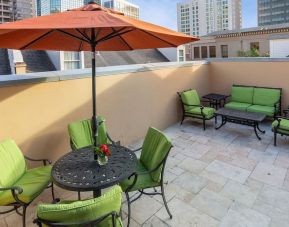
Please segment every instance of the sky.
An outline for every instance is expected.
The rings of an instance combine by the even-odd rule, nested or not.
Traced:
[[[176,11],[177,3],[182,0],[132,0],[130,1],[140,6],[140,18],[143,20],[167,27],[172,29],[177,30],[177,13]],[[242,0],[243,28],[253,27],[257,26],[257,0]]]

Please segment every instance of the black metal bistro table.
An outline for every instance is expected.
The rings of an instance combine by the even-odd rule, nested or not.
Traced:
[[[118,145],[108,145],[112,155],[109,157],[108,162],[105,166],[100,166],[96,160],[94,160],[94,155],[91,147],[89,147],[73,151],[65,155],[55,163],[52,169],[52,179],[56,185],[67,190],[83,192],[84,191],[93,191],[93,196],[98,198],[101,194],[101,189],[104,189],[119,183],[129,177],[135,172],[137,161],[137,157],[132,151],[125,147]]]
[[[258,113],[254,113],[236,110],[221,108],[215,113],[216,123],[217,125],[217,117],[221,115],[222,121],[222,122],[220,126],[216,126],[216,130],[220,129],[222,127],[228,122],[244,125],[250,126],[254,128],[254,131],[258,139],[261,140],[260,136],[258,135],[258,131],[264,134],[265,134],[265,131],[262,131],[259,126],[260,123],[265,120],[266,116],[265,114]]]
[[[229,97],[226,95],[211,93],[209,94],[208,94],[202,97],[204,99],[209,100],[210,104],[210,107],[212,107],[216,109],[223,107],[225,103],[227,98]]]

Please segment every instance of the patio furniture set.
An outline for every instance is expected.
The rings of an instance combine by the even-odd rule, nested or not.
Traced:
[[[272,128],[274,135],[274,145],[277,146],[277,134],[284,136],[289,136],[289,120],[288,115],[289,111],[289,107],[283,111],[284,116],[281,116],[281,105],[282,89],[280,88],[259,87],[253,86],[233,85],[231,91],[231,95],[229,96],[218,94],[209,94],[202,97],[203,98],[202,102],[209,103],[209,107],[203,106],[196,90],[188,90],[178,93],[182,104],[183,114],[181,125],[186,117],[188,117],[203,120],[203,129],[206,130],[206,121],[215,118],[216,130],[218,130],[224,126],[228,122],[249,126],[254,128],[255,135],[260,141],[261,139],[259,133],[265,134],[265,131],[260,129],[260,124],[267,118],[273,119]],[[221,119],[221,124],[217,126],[218,118],[219,116]],[[229,103],[227,100],[230,98]]]

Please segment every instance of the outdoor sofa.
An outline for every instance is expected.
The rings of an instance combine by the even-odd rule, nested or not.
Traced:
[[[233,85],[231,92],[231,98],[229,102],[225,104],[225,108],[238,110],[243,111],[258,113],[266,114],[267,117],[271,117],[275,119],[279,115],[281,114],[281,104],[282,88],[259,87],[253,86]]]

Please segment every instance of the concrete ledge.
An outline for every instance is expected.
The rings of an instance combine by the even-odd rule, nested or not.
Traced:
[[[277,58],[259,57],[238,57],[234,58],[210,58],[206,59],[209,63],[212,62],[289,62],[289,57],[287,58]]]
[[[78,69],[76,70],[58,71],[54,71],[39,73],[22,74],[14,75],[8,75],[0,76],[0,86],[13,86],[21,84],[38,83],[52,82],[59,81],[75,79],[79,79],[89,77],[91,77],[91,69]],[[195,65],[203,65],[209,63],[206,61],[194,61],[190,62],[175,62],[153,63],[148,64],[128,65],[118,66],[100,67],[96,69],[97,76],[107,76],[123,74],[130,73],[134,73],[150,71],[158,70],[168,68],[174,68],[191,67]]]

